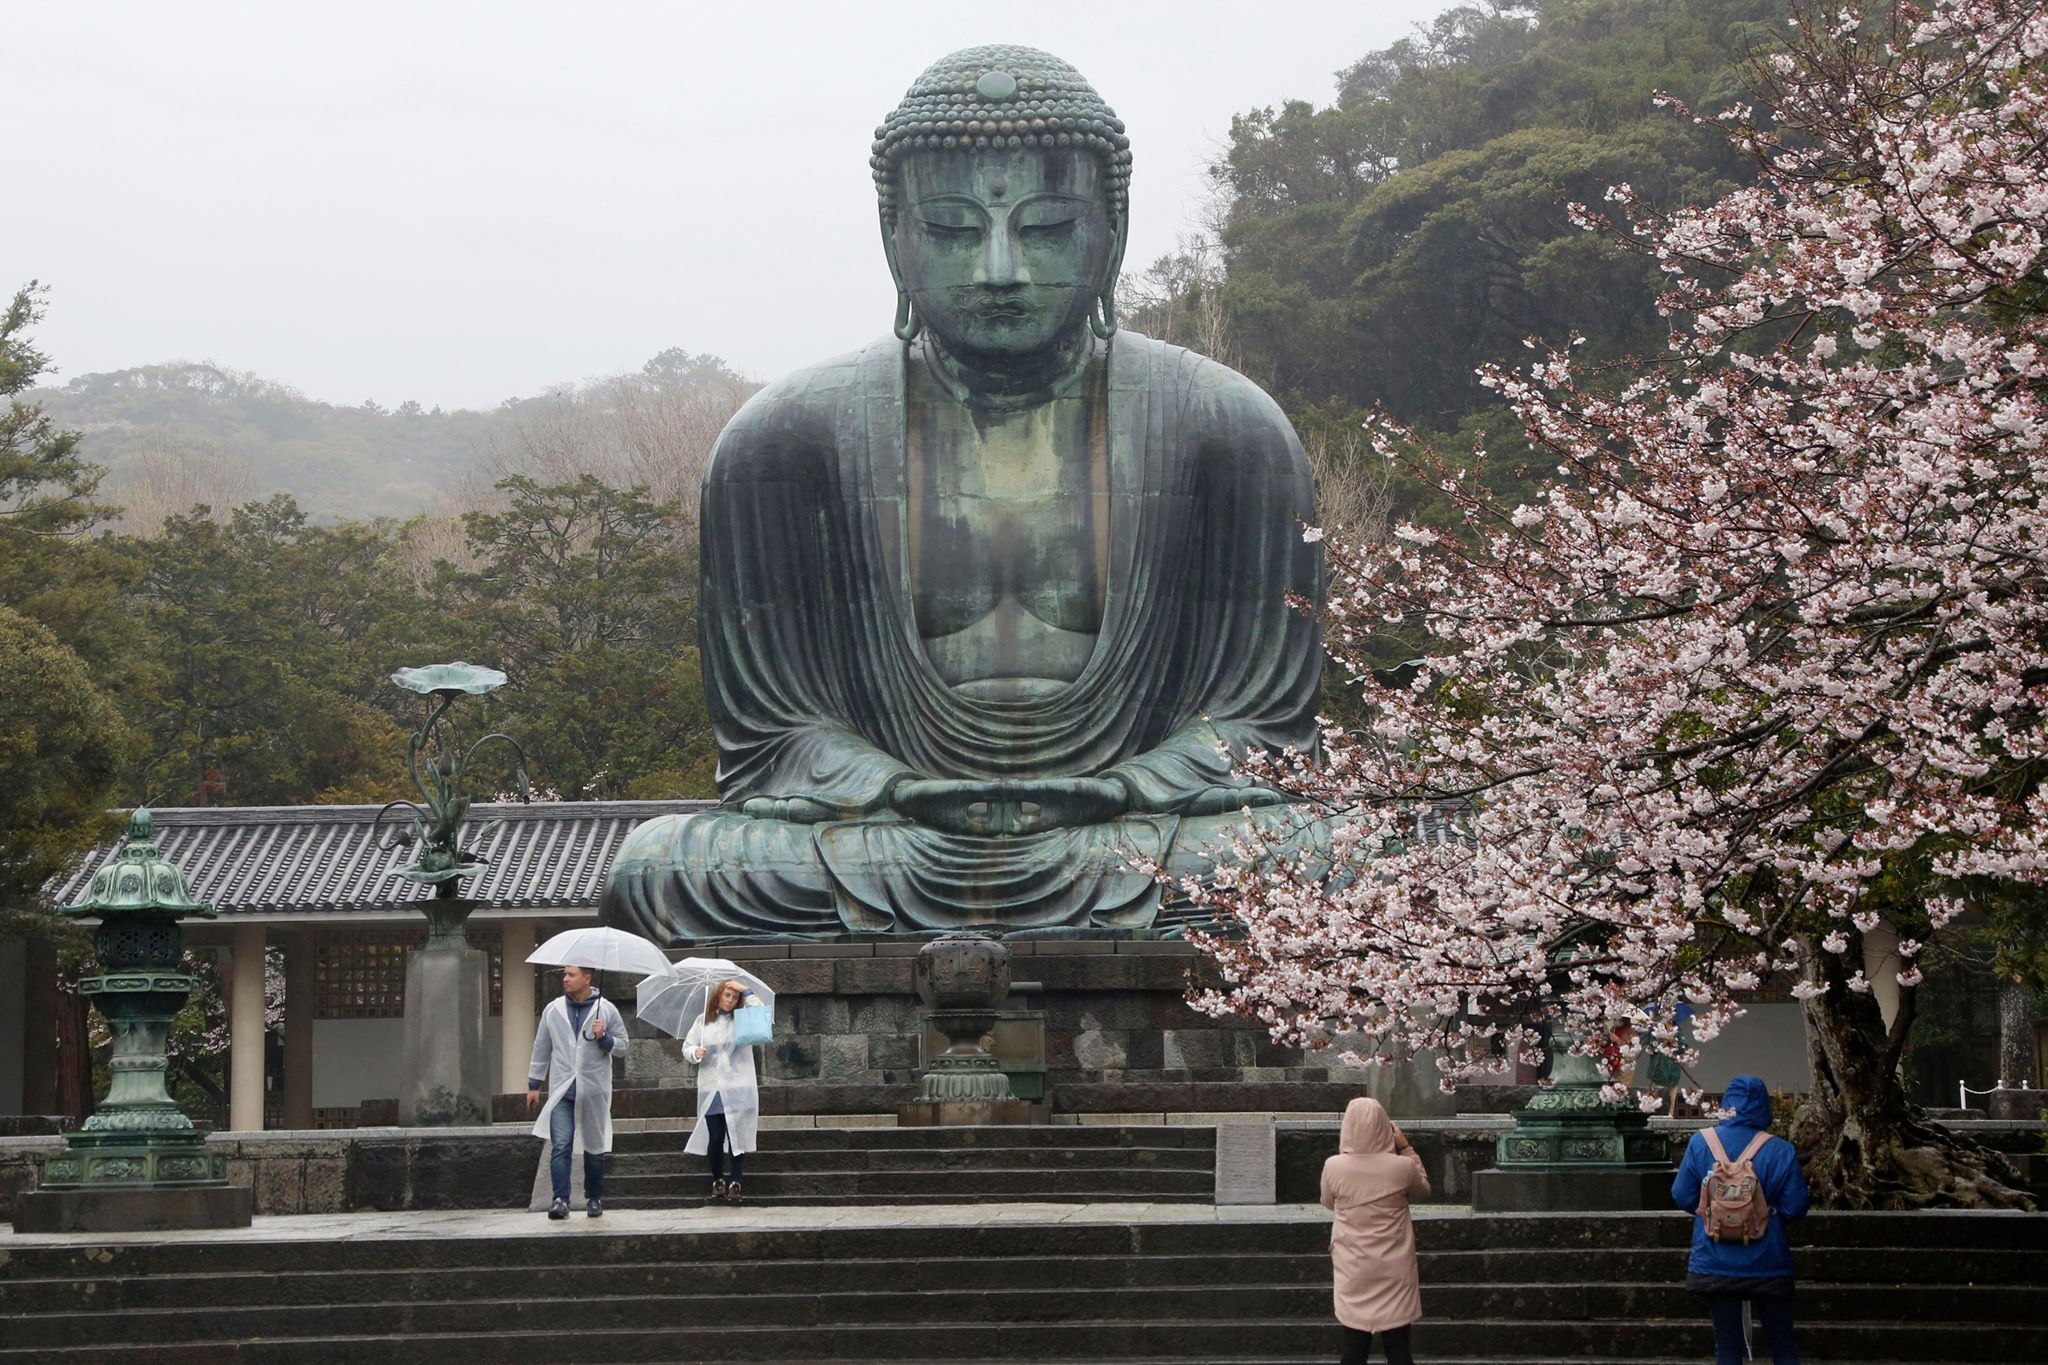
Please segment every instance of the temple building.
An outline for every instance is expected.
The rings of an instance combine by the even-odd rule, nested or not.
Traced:
[[[216,907],[217,919],[188,921],[186,939],[195,956],[215,962],[230,1016],[229,1107],[225,1126],[233,1130],[336,1128],[394,1121],[404,1017],[406,956],[425,941],[426,923],[415,905],[433,890],[389,874],[404,862],[404,851],[378,849],[393,823],[372,837],[378,806],[154,808],[158,842],[165,856],[187,874],[194,896]],[[466,888],[479,907],[466,924],[470,943],[491,955],[489,1064],[499,1092],[523,1091],[543,982],[525,959],[535,944],[563,928],[596,922],[600,884],[617,848],[636,825],[653,816],[700,809],[708,802],[613,802],[480,805],[472,808],[475,823],[505,821],[482,847],[491,865]],[[23,944],[0,944],[0,1114],[56,1112],[45,1058],[55,1053],[49,972],[32,972]],[[96,849],[52,894],[59,904],[74,901],[114,849]],[[265,1024],[265,962],[274,952],[283,959],[282,1024]]]
[[[214,962],[230,1015],[225,1129],[243,1132],[394,1124],[402,1065],[407,954],[425,942],[424,887],[391,874],[409,854],[375,846],[375,806],[157,808],[158,843],[218,918],[185,922],[194,956]],[[1409,1113],[1433,1112],[1442,1102],[1425,1067],[1361,1071],[1271,1045],[1254,1024],[1198,1018],[1182,1002],[1192,950],[1177,941],[1093,941],[1086,936],[1042,944],[1019,960],[1018,1026],[1033,1029],[1018,1085],[1058,1090],[1061,1107],[1129,1108],[1141,1090],[1201,1085],[1200,1107],[1311,1109],[1367,1089]],[[707,801],[617,801],[476,806],[474,822],[505,821],[483,846],[491,865],[470,883],[469,942],[491,955],[487,1050],[498,1094],[522,1092],[537,1012],[554,986],[524,960],[535,944],[563,928],[597,922],[605,872],[632,830],[657,817],[700,813]],[[918,1017],[906,975],[916,942],[860,944],[829,934],[821,939],[717,948],[733,957],[789,957],[786,1004],[762,1077],[788,1112],[877,1109],[916,1074]],[[59,1113],[54,1086],[55,966],[30,963],[20,943],[0,943],[0,1115]],[[1748,1014],[1705,1050],[1695,1078],[1709,1087],[1747,1070],[1790,1092],[1809,1084],[1799,1007],[1780,989],[1759,993]],[[622,1083],[648,1093],[687,1082],[687,1069],[671,1048],[636,1048]],[[114,849],[96,849],[52,894],[69,903]],[[265,959],[282,971],[282,1018],[266,1020]]]

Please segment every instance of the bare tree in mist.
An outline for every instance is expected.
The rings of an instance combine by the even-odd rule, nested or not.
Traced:
[[[459,573],[473,572],[483,562],[472,546],[463,519],[465,507],[452,500],[445,500],[442,508],[408,519],[397,532],[397,560],[415,590],[427,593],[444,565]],[[495,490],[489,490],[488,497],[499,498]]]
[[[468,507],[488,510],[503,506],[495,487],[506,479],[523,476],[545,484],[568,484],[586,473],[617,489],[644,488],[652,502],[681,506],[686,521],[680,532],[694,543],[699,489],[713,444],[724,426],[759,386],[736,375],[714,358],[672,350],[649,361],[643,372],[555,390],[538,410],[520,417],[510,430],[485,442],[465,502]]]
[[[145,447],[121,462],[110,476],[105,487],[107,498],[122,509],[114,527],[122,533],[145,539],[157,536],[167,518],[187,513],[204,504],[218,517],[256,496],[255,479],[248,462],[222,454],[208,442],[181,441],[168,432],[153,433]]]
[[[1223,278],[1223,260],[1214,238],[1205,231],[1182,235],[1174,252],[1161,256],[1143,271],[1119,280],[1117,304],[1121,320],[1139,332],[1233,365],[1234,361],[1219,291]]]
[[[1372,450],[1363,429],[1354,429],[1334,438],[1324,429],[1315,429],[1304,438],[1303,447],[1316,489],[1318,523],[1330,536],[1351,544],[1379,544],[1387,540],[1392,518],[1392,481],[1387,461]]]

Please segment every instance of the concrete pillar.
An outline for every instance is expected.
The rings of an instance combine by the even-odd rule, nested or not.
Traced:
[[[261,925],[234,925],[230,1021],[230,1128],[235,1131],[261,1131],[264,1126],[264,979],[265,933]]]
[[[526,1087],[527,1072],[535,1035],[534,990],[534,967],[525,960],[535,947],[535,925],[533,920],[509,919],[502,921],[501,1044],[501,1066],[500,1093],[523,1093]]]
[[[1862,934],[1863,964],[1866,977],[1871,984],[1873,996],[1879,1005],[1884,1026],[1889,1029],[1897,1016],[1900,998],[1897,974],[1905,965],[1897,952],[1899,939],[1896,929],[1889,921],[1881,921],[1870,930]]]
[[[316,999],[316,957],[315,930],[301,927],[286,943],[282,1095],[282,1121],[285,1129],[302,1130],[313,1127],[313,1039]]]

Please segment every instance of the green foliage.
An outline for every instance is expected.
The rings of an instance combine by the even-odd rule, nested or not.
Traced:
[[[28,331],[42,315],[42,290],[33,283],[15,293],[0,319],[0,429],[0,912],[31,908],[44,884],[106,833],[104,813],[131,737],[103,683],[116,662],[108,555],[83,537],[107,511],[95,498],[100,473],[78,455],[78,437],[22,396],[48,368],[48,360],[29,340]]]
[[[79,457],[79,434],[61,429],[40,403],[27,402],[21,397],[49,367],[48,358],[29,341],[26,333],[43,316],[45,288],[33,282],[16,292],[0,319],[0,396],[7,399],[7,410],[0,414],[0,529],[16,547],[23,537],[71,536],[88,528],[108,510],[94,500],[101,472]]]
[[[106,811],[130,736],[115,705],[96,685],[84,662],[44,627],[13,610],[0,605],[0,910],[31,906],[43,886],[111,830]]]
[[[404,745],[384,676],[432,640],[430,617],[397,563],[389,524],[312,525],[289,496],[240,506],[223,523],[203,509],[166,520],[161,536],[125,546],[141,570],[135,606],[149,648],[137,662],[152,669],[146,704],[149,749],[132,782],[138,799],[171,804],[269,804],[313,800],[330,788],[369,779],[395,784]]]
[[[50,371],[49,359],[29,341],[28,331],[43,315],[45,289],[33,282],[16,292],[0,318],[0,434],[0,603],[40,622],[96,669],[110,665],[118,624],[107,588],[119,572],[111,559],[88,535],[112,510],[97,497],[103,471],[82,457],[80,433],[63,428],[42,402],[26,398],[36,381]]]
[[[673,773],[682,787],[660,795],[712,795],[693,775],[701,771],[712,746],[695,643],[695,548],[680,506],[654,501],[643,488],[617,489],[587,475],[552,485],[519,475],[497,485],[508,501],[502,511],[472,512],[464,518],[475,570],[442,569],[437,585],[470,632],[470,657],[502,666],[514,684],[492,699],[501,705],[493,724],[515,735],[533,758],[536,775],[566,795],[604,797],[646,790],[654,773]]]
[[[1598,205],[1608,185],[1628,181],[1656,202],[1712,198],[1745,175],[1725,144],[1651,104],[1660,90],[1707,109],[1736,95],[1744,58],[1786,13],[1781,0],[1542,0],[1453,7],[1415,36],[1367,56],[1340,75],[1337,102],[1323,109],[1299,101],[1235,118],[1229,146],[1212,171],[1224,201],[1222,301],[1240,365],[1274,389],[1291,412],[1360,414],[1377,407],[1455,448],[1484,434],[1493,461],[1481,475],[1499,490],[1522,482],[1525,445],[1473,374],[1482,363],[1516,361],[1526,338],[1583,336],[1585,362],[1661,354],[1666,328],[1655,310],[1656,274],[1637,258],[1571,224],[1567,203]],[[1429,516],[1422,489],[1398,483],[1392,491],[1397,514]]]
[[[502,508],[465,517],[472,569],[443,562],[429,575],[417,571],[403,526],[389,521],[317,524],[286,495],[241,505],[222,518],[205,507],[166,519],[158,535],[117,541],[136,581],[128,603],[148,647],[134,656],[133,712],[147,742],[122,782],[129,799],[172,804],[380,803],[403,793],[404,736],[417,724],[416,699],[387,681],[396,668],[459,656],[504,668],[513,683],[478,707],[478,725],[511,733],[530,754],[535,780],[567,797],[710,795],[711,743],[695,646],[693,541],[677,507],[587,476],[552,485],[519,475],[501,482]],[[485,795],[512,787],[510,763],[479,773]]]

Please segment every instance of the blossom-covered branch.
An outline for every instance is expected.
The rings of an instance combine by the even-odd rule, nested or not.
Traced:
[[[1756,182],[1707,205],[1660,213],[1624,184],[1579,220],[1652,258],[1666,275],[1671,351],[1624,383],[1575,367],[1570,344],[1481,376],[1520,416],[1531,444],[1555,469],[1532,501],[1511,507],[1394,423],[1375,424],[1376,445],[1425,476],[1456,516],[1451,532],[1403,524],[1389,545],[1329,544],[1328,648],[1373,704],[1366,729],[1326,728],[1322,755],[1254,755],[1246,774],[1330,817],[1314,840],[1278,824],[1247,835],[1215,890],[1186,886],[1222,923],[1200,939],[1231,983],[1201,1003],[1258,1016],[1295,1041],[1352,1040],[1368,1056],[1435,1050],[1448,1082],[1493,1073],[1532,1049],[1540,1026],[1589,1055],[1624,1022],[1648,1045],[1682,1056],[1676,1005],[1694,1007],[1693,1039],[1709,1040],[1771,973],[1801,972],[1796,994],[1871,990],[1851,934],[1876,927],[1873,887],[1904,858],[1923,860],[1927,883],[1901,925],[1899,984],[1910,997],[1922,944],[1960,913],[1974,884],[2048,881],[2048,793],[2041,788],[2048,695],[2048,271],[2048,11],[2017,0],[1944,0],[1869,23],[1850,11],[1807,12],[1789,47],[1755,71],[1769,119],[1738,106],[1717,123],[1756,166]],[[1390,684],[1370,666],[1394,649],[1421,657]]]

